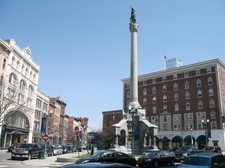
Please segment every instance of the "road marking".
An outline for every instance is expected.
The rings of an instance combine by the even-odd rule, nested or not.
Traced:
[[[0,167],[8,167],[8,165],[0,165]]]

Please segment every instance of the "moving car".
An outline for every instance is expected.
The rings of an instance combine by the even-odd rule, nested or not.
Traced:
[[[104,151],[97,153],[91,156],[92,157],[85,158],[81,158],[76,161],[75,164],[85,163],[92,162],[108,162],[119,163],[128,164],[132,166],[136,166],[136,161],[135,157],[129,155],[121,152],[115,151]]]
[[[137,159],[137,163],[139,167],[148,166],[153,166],[157,168],[158,167],[162,165],[164,165],[168,164],[173,165],[175,164],[175,160],[176,158],[174,154],[170,152],[166,151],[152,151],[148,152],[145,156],[140,157]]]
[[[209,146],[205,148],[204,151],[205,152],[212,152],[221,153],[222,155],[222,151],[220,147],[218,146]]]
[[[34,158],[38,158],[39,156],[39,154],[42,149],[38,144],[32,143],[23,143],[17,148],[13,149],[11,155],[11,159],[13,160],[17,158],[21,158],[30,160],[30,159]]]
[[[209,152],[211,153],[209,153],[203,152],[201,153],[193,154],[185,158],[185,161],[184,159],[183,164],[179,165],[178,168],[224,168],[225,166],[225,158],[222,154],[218,153]]]
[[[91,162],[93,163],[78,164],[72,164],[63,166],[60,168],[97,168],[95,167],[100,168],[98,167],[105,168],[132,168],[132,166],[126,164],[114,163],[104,163],[94,162],[96,163]]]

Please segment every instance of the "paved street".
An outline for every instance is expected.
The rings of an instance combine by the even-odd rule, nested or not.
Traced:
[[[58,156],[49,157],[46,159],[41,159],[23,160],[11,160],[11,153],[6,152],[6,150],[0,150],[0,168],[31,168],[29,167],[36,168],[41,168],[39,167],[46,168],[57,168],[61,166],[66,164],[70,164],[71,163],[61,162],[57,162],[57,158],[59,157],[66,158],[71,158],[77,155],[77,153],[67,154],[62,155]],[[177,168],[177,166],[181,163],[176,163],[176,165],[174,166],[163,166],[163,168]],[[135,168],[139,168],[138,166]]]

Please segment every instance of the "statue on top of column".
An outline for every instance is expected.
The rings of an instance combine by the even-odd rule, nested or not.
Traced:
[[[134,8],[131,8],[131,13],[130,22],[132,23],[136,23],[136,16]]]

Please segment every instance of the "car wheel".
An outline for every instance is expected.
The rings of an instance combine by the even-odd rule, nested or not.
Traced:
[[[28,160],[31,160],[32,157],[31,154],[28,154]]]
[[[175,162],[174,160],[171,160],[170,165],[173,166],[174,166]]]
[[[158,161],[155,161],[154,163],[154,167],[157,168],[158,168],[159,164],[158,165]]]

